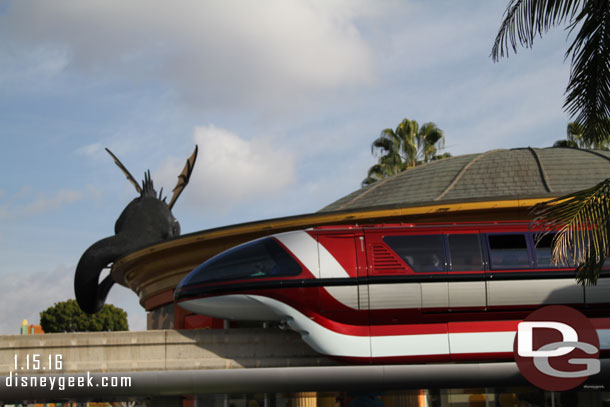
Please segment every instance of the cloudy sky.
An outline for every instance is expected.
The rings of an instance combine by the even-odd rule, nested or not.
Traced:
[[[108,146],[138,179],[150,168],[156,186],[171,190],[186,159],[198,143],[200,153],[192,180],[173,209],[185,233],[247,221],[313,212],[357,188],[374,160],[369,146],[382,129],[395,126],[405,117],[424,123],[432,121],[445,131],[447,151],[455,155],[524,146],[545,147],[564,136],[568,118],[561,108],[570,65],[564,62],[566,33],[558,28],[536,42],[533,50],[524,49],[497,64],[488,57],[507,1],[325,0],[206,1],[116,0],[71,1],[67,0],[7,0],[0,2],[0,277],[0,333],[17,333],[22,318],[38,324],[38,312],[73,295],[73,273],[79,258],[90,244],[113,233],[114,221],[136,193],[103,149]],[[128,310],[131,329],[145,329],[145,314],[132,291],[114,286],[108,301]]]

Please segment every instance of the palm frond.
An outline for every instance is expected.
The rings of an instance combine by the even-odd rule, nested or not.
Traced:
[[[553,145],[553,147],[574,148],[579,148],[579,145],[573,140],[558,140]]]
[[[403,160],[405,165],[405,167],[409,168],[415,166],[417,162],[418,158],[418,150],[416,142],[414,138],[409,138],[404,141],[402,147],[403,156]]]
[[[417,143],[421,152],[421,157],[424,162],[429,162],[436,154],[438,150],[444,148],[444,134],[442,130],[437,127],[435,123],[429,122],[423,125],[420,131],[417,135]]]
[[[553,26],[566,22],[570,34],[577,31],[575,39],[566,52],[565,58],[571,57],[571,68],[570,79],[566,90],[565,111],[583,128],[582,135],[583,143],[578,142],[579,146],[603,148],[610,140],[610,2],[606,0],[511,0],[504,14],[503,20],[493,45],[491,56],[497,62],[501,57],[508,56],[511,48],[515,53],[518,44],[530,48],[533,44],[536,35],[541,35]]]
[[[415,166],[418,149],[416,141],[416,136],[419,131],[419,125],[417,121],[411,120],[405,118],[397,127],[396,131],[401,141],[401,145],[400,150],[402,154],[404,162],[404,167],[408,168]]]
[[[374,183],[386,177],[384,169],[380,164],[374,164],[369,170],[366,178],[362,182],[360,186],[365,187]]]
[[[394,143],[391,139],[383,137],[381,137],[375,140],[374,140],[371,146],[371,153],[375,154],[376,153],[382,154],[386,154],[394,149]]]
[[[502,23],[493,45],[491,56],[495,62],[508,55],[511,48],[515,54],[517,49],[517,43],[530,49],[536,35],[540,35],[552,27],[574,17],[582,5],[583,0],[511,0],[504,14]]]
[[[383,169],[384,176],[390,176],[402,171],[403,169],[403,161],[399,154],[388,154],[379,158],[378,166],[379,164]]]
[[[572,63],[569,83],[566,92],[566,100],[563,106],[571,116],[575,116],[576,123],[582,127],[581,135],[589,146],[597,146],[607,144],[610,139],[610,78],[610,1],[588,1],[569,27],[570,31],[580,27],[576,37],[566,53],[566,58],[571,55]]]
[[[533,209],[534,219],[533,223],[535,227],[548,232],[554,230],[558,231],[553,240],[553,261],[557,264],[569,265],[573,264],[577,265],[577,281],[582,284],[596,284],[600,272],[605,260],[610,253],[610,178],[591,188],[580,191],[537,205]]]
[[[569,122],[566,131],[568,140],[581,139],[582,137],[583,129],[582,125],[579,124],[575,122]]]

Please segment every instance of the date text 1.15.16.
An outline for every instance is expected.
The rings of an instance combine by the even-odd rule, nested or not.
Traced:
[[[14,366],[15,370],[62,370],[63,366],[62,354],[49,354],[47,358],[43,357],[39,354],[27,354],[25,356],[14,354]]]

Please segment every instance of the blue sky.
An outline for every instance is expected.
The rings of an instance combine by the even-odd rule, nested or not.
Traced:
[[[370,152],[370,144],[383,128],[395,127],[403,118],[435,122],[446,134],[446,150],[454,155],[525,146],[545,147],[564,137],[568,118],[561,108],[569,74],[569,62],[564,62],[567,34],[559,27],[535,42],[533,50],[523,49],[496,64],[488,57],[507,1],[271,0],[256,2],[186,0],[179,3],[156,0],[95,0],[86,2],[29,0],[0,2],[0,217],[1,333],[16,333],[22,318],[37,324],[39,310],[73,296],[73,270],[88,245],[113,233],[114,221],[136,193],[103,149],[109,146],[138,180],[150,168],[157,188],[172,189],[186,158],[198,143],[200,154],[192,180],[173,209],[184,233],[247,221],[313,212],[357,188],[375,159]],[[128,310],[131,329],[145,329],[145,314],[132,291],[115,286],[108,301]]]

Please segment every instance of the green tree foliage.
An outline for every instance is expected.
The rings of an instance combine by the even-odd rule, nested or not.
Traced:
[[[585,139],[583,133],[584,130],[582,126],[575,122],[570,122],[567,127],[567,134],[566,139],[556,141],[553,145],[553,147],[564,147],[585,149],[589,149],[604,150],[608,151],[609,149],[610,140],[603,142],[594,142],[592,143]]]
[[[405,118],[395,129],[388,128],[383,130],[378,138],[373,141],[371,148],[371,153],[379,155],[378,162],[369,169],[367,176],[362,182],[362,186],[366,186],[384,178],[394,175],[405,170],[430,161],[452,156],[448,153],[439,154],[439,150],[443,149],[445,140],[443,132],[433,122],[426,123],[420,127],[417,121]]]
[[[88,315],[82,311],[74,298],[69,300],[57,303],[40,313],[40,324],[45,333],[72,332],[111,331],[128,331],[127,313],[120,308],[108,304],[103,306],[100,311],[92,315]]]

